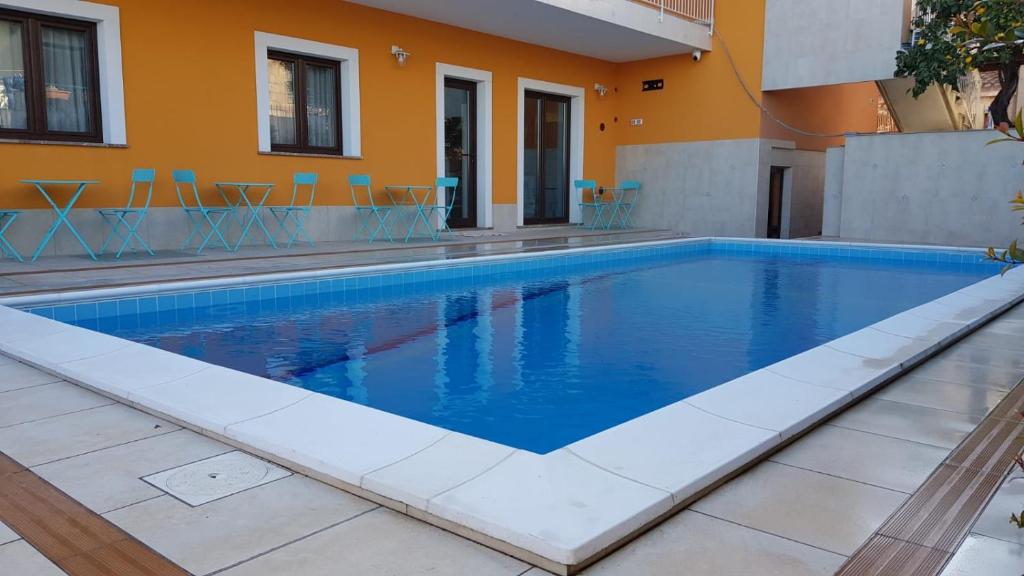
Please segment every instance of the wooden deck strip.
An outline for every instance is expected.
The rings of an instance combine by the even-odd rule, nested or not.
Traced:
[[[1024,406],[1024,385],[1018,384],[970,435],[957,447],[928,479],[837,572],[837,576],[936,576],[957,550],[988,502],[998,489],[1016,456],[1024,449],[1024,420],[1019,413]]]
[[[101,516],[93,512],[4,454],[0,452],[0,520],[51,561],[71,576],[188,576],[187,572],[132,537]]]

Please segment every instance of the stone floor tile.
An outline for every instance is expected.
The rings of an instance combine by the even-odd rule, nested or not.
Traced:
[[[822,426],[772,457],[773,461],[898,491],[910,493],[916,490],[948,455],[949,449],[833,426]]]
[[[1018,471],[1006,480],[993,497],[972,528],[973,533],[1018,544],[1024,547],[1024,530],[1018,528],[1009,522],[1011,513],[1021,515],[1024,511],[1024,474]],[[1021,571],[1024,573],[1024,564]]]
[[[585,576],[615,576],[629,574],[712,576],[755,573],[762,576],[828,576],[833,574],[846,559],[842,556],[692,511],[684,511],[663,523],[645,535],[584,572]]]
[[[1020,576],[1024,570],[1024,546],[978,535],[969,535],[963,544],[944,569],[940,576]]]
[[[61,379],[48,373],[39,370],[35,368],[15,361],[5,356],[0,356],[0,393],[60,381]]]
[[[23,465],[30,467],[78,455],[177,430],[178,426],[120,404],[114,404],[97,408],[0,429],[0,450]]]
[[[231,446],[183,429],[174,432],[58,461],[33,468],[34,472],[89,508],[101,514],[109,511],[164,494],[164,492],[141,480],[141,477],[231,451]]]
[[[9,574],[13,576],[61,576],[66,574],[24,540],[19,540],[0,546],[0,564],[3,574]]]
[[[21,537],[9,527],[1,521],[0,523],[0,545],[20,539]]]
[[[952,449],[977,426],[983,418],[979,416],[961,414],[893,401],[869,398],[836,417],[829,423],[838,426]]]
[[[106,518],[193,574],[200,575],[228,567],[343,521],[377,506],[372,503],[302,476],[292,476],[194,508],[169,496],[149,500],[105,514]],[[326,548],[317,553],[327,553]]]
[[[692,509],[712,516],[843,555],[852,554],[886,519],[907,498],[906,494],[771,462],[765,462],[695,503]]]
[[[518,576],[530,567],[510,557],[384,508],[380,508],[226,571],[222,576],[270,576],[284,574],[301,574],[305,576],[333,576],[339,573],[338,567],[344,565],[346,573],[362,575],[391,575],[414,576],[421,575],[470,576]]]
[[[1007,391],[1011,389],[1024,378],[1024,371],[1009,369],[998,369],[988,365],[982,365],[952,360],[945,360],[933,359],[911,372],[908,376],[921,377],[967,385],[993,388]]]
[[[54,383],[4,392],[0,396],[0,428],[112,404],[114,401],[78,386],[65,382]]]
[[[899,379],[881,390],[873,397],[971,415],[986,416],[1007,395],[1006,391],[976,386],[972,386],[911,376]]]

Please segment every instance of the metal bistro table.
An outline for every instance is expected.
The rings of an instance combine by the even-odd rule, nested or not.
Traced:
[[[435,188],[431,186],[392,185],[383,187],[396,209],[406,206],[415,208],[415,212],[409,224],[409,227],[404,241],[408,243],[415,233],[418,226],[421,222],[425,225],[432,240],[439,240],[439,234],[428,218],[428,208],[433,209],[431,202]],[[397,199],[396,194],[401,194]]]
[[[270,245],[276,249],[277,245],[273,237],[260,217],[260,213],[274,186],[272,183],[244,182],[214,182],[216,187],[227,205],[235,209],[239,215],[239,222],[242,227],[241,233],[234,248],[236,251],[246,239],[253,224],[258,224]],[[264,188],[264,193],[254,205],[248,193],[250,188]],[[228,196],[228,189],[237,190],[238,198],[234,203]],[[242,214],[242,209],[249,209],[248,217]]]
[[[56,219],[50,227],[30,260],[35,262],[44,250],[59,228],[63,225],[73,234],[86,252],[94,260],[98,260],[95,254],[67,217],[87,186],[100,183],[98,181],[88,180],[21,180],[22,183],[34,186],[50,205],[56,215]],[[74,185],[75,189],[63,209],[54,201],[47,187],[64,187]]]

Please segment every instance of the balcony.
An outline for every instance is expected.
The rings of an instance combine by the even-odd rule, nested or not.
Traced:
[[[713,20],[714,0],[447,0],[443,2],[411,2],[407,0],[347,0],[354,3],[525,42],[614,62],[626,62],[712,49],[710,32]]]

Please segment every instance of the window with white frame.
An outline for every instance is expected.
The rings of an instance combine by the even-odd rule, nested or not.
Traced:
[[[358,53],[355,49],[266,33],[256,32],[256,69],[259,140],[259,152],[358,156],[360,152],[359,126]]]
[[[36,141],[60,141],[126,144],[123,82],[122,78],[119,9],[115,6],[72,0],[0,0],[0,138]]]

